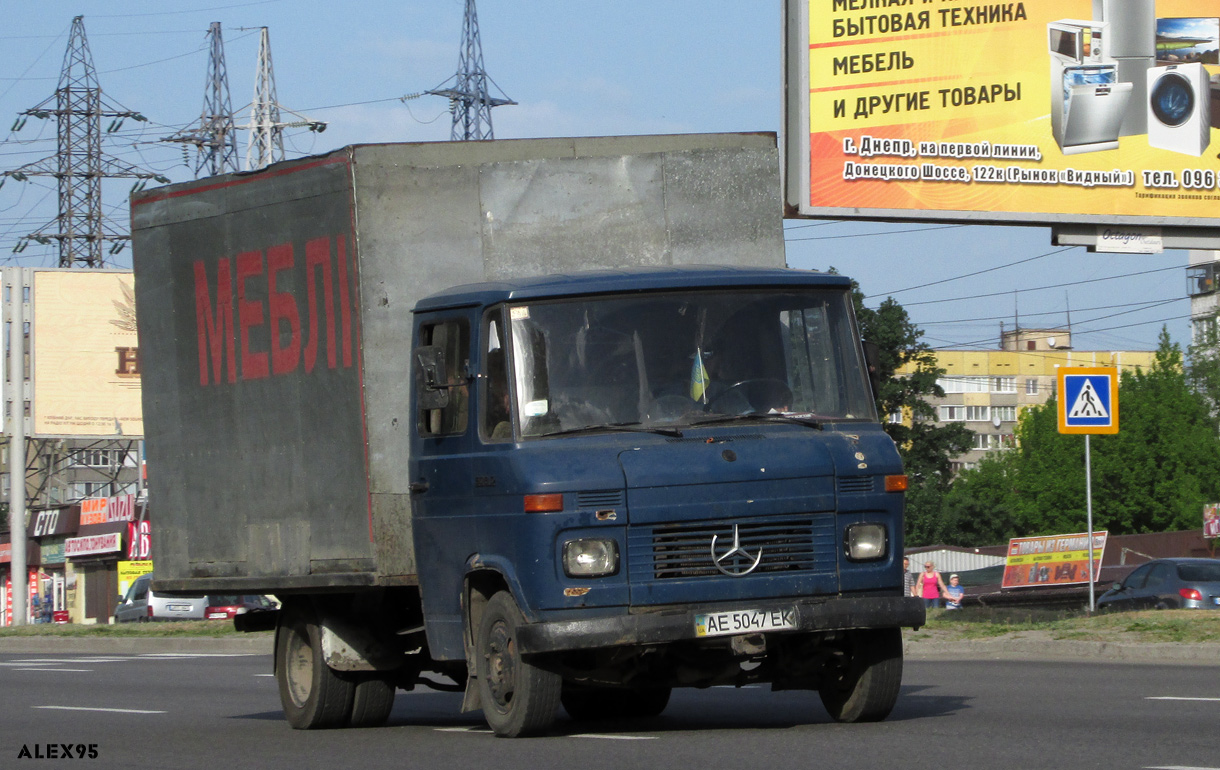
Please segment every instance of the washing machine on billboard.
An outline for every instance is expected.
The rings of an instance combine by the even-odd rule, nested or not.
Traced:
[[[1152,68],[1147,72],[1148,110],[1147,117],[1149,146],[1194,156],[1201,156],[1209,147],[1211,130],[1208,73],[1200,62]]]

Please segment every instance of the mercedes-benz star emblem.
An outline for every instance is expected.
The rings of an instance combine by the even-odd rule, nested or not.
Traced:
[[[738,525],[734,525],[732,548],[718,555],[716,547],[718,536],[714,535],[712,539],[710,551],[716,568],[723,574],[735,577],[745,576],[755,570],[761,561],[762,549],[760,548],[756,556],[752,556],[741,546]],[[752,559],[754,560],[747,567],[746,563]]]

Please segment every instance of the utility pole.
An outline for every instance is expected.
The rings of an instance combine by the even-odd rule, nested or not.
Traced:
[[[492,82],[485,70],[475,0],[466,0],[461,49],[457,73],[443,84],[452,83],[450,87],[438,87],[425,93],[449,98],[452,117],[451,141],[494,139],[491,108],[501,106],[518,104],[509,98],[493,98],[488,91],[488,82]]]
[[[251,108],[249,125],[241,127],[250,130],[246,161],[246,170],[257,170],[284,159],[283,129],[302,127],[319,133],[325,130],[327,123],[307,118],[284,107],[278,103],[269,39],[269,29],[262,26],[254,96]],[[282,120],[282,113],[289,113],[297,120],[287,121]]]
[[[234,121],[220,22],[212,22],[209,28],[210,54],[204,101],[200,121],[196,127],[167,138],[162,141],[195,145],[197,152],[195,174],[197,179],[205,167],[209,176],[239,171],[237,149],[236,127]]]
[[[29,117],[44,119],[55,117],[57,124],[57,151],[55,155],[2,174],[24,182],[29,176],[52,176],[58,181],[58,215],[53,221],[23,238],[14,249],[14,254],[23,251],[31,240],[44,244],[58,243],[58,267],[105,267],[102,251],[103,242],[111,242],[110,254],[117,254],[131,237],[110,227],[102,215],[102,178],[130,178],[168,182],[166,178],[103,154],[101,147],[103,117],[111,120],[106,133],[117,131],[125,119],[148,120],[138,113],[110,105],[103,97],[84,30],[83,17],[78,16],[73,19],[68,47],[56,93],[42,103],[22,113],[17,128]]]

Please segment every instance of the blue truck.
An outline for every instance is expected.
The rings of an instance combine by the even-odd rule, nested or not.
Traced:
[[[673,688],[769,683],[773,689],[816,689],[831,717],[846,722],[884,719],[897,701],[902,675],[901,628],[923,625],[924,609],[902,591],[903,473],[897,449],[879,425],[847,277],[785,268],[775,137],[766,133],[352,147],[266,169],[143,191],[131,199],[150,500],[158,513],[153,545],[157,591],[275,593],[282,608],[239,618],[239,628],[275,630],[275,672],[286,720],[299,729],[377,725],[388,719],[396,691],[422,685],[464,693],[463,710],[480,709],[498,736],[545,733],[563,710],[573,721],[652,716],[664,711]]]

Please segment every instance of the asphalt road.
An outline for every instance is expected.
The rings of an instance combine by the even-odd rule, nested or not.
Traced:
[[[293,732],[282,719],[269,655],[7,653],[0,656],[0,767],[27,767],[19,759],[55,756],[31,766],[63,766],[62,754],[70,753],[74,767],[232,770],[236,768],[512,768],[582,770],[642,768],[772,770],[783,768],[1006,768],[1072,770],[1083,768],[1220,768],[1220,666],[1193,666],[1048,662],[908,660],[902,697],[890,720],[880,724],[840,725],[829,720],[815,693],[771,693],[767,688],[678,690],[662,718],[643,722],[580,724],[561,718],[553,735],[538,739],[498,740],[485,729],[478,713],[459,715],[460,696],[425,690],[399,694],[389,725],[377,729]]]

